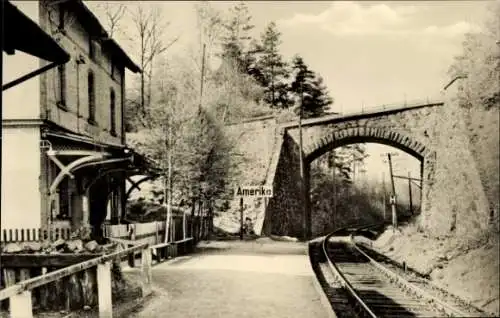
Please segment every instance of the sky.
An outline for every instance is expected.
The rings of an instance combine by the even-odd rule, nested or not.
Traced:
[[[348,112],[385,104],[438,97],[441,89],[450,81],[446,73],[455,55],[460,52],[464,33],[477,30],[478,26],[485,17],[487,1],[364,1],[358,2],[330,1],[247,1],[254,25],[253,36],[258,37],[268,23],[275,21],[282,35],[281,53],[288,60],[296,54],[301,55],[310,68],[322,76],[334,100],[333,111]],[[183,56],[196,38],[196,19],[193,2],[181,1],[150,2],[162,11],[169,24],[167,35],[170,39],[179,36],[178,40],[167,53],[171,56]],[[366,161],[366,168],[372,176],[379,177],[387,165],[382,162],[381,153],[395,150],[382,145],[367,144],[367,149],[371,155]],[[419,162],[402,152],[397,160],[402,174],[411,171],[413,175],[419,175]],[[229,1],[216,1],[210,3],[215,9],[226,10],[237,2]],[[85,1],[100,18],[99,1]],[[131,41],[122,40],[118,34],[117,39],[127,49]],[[125,2],[131,8],[134,2]]]
[[[314,71],[318,72],[323,77],[335,102],[333,108],[337,111],[347,111],[407,100],[424,99],[438,95],[440,90],[449,81],[446,72],[454,55],[460,52],[460,46],[464,33],[476,29],[485,13],[485,1],[403,1],[380,2],[370,1],[355,2],[333,1],[309,1],[305,2],[283,1],[247,1],[254,25],[253,36],[258,37],[268,23],[275,20],[282,35],[281,54],[288,59],[299,53]],[[166,40],[179,36],[179,40],[167,52],[171,56],[184,54],[191,43],[197,40],[194,1],[156,1],[151,4],[162,11],[170,25],[167,30]],[[210,3],[215,9],[226,10],[237,2],[229,1],[216,1]],[[100,16],[99,1],[85,1]],[[116,1],[111,4],[125,3],[132,9],[136,2],[122,2]],[[120,43],[129,42],[118,34],[117,39]]]

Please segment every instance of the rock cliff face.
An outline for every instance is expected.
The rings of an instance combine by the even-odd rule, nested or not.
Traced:
[[[274,117],[270,116],[266,116],[238,124],[231,125],[225,127],[226,134],[230,138],[234,145],[232,161],[236,171],[235,177],[232,181],[232,187],[235,188],[239,185],[254,186],[265,185],[269,175],[273,173],[270,168],[273,155],[275,148],[281,146],[276,144],[278,140],[275,135],[276,121]],[[228,232],[235,233],[239,231],[240,223],[240,217],[239,198],[234,197],[230,202],[230,206],[228,211],[223,212],[218,216],[214,218],[214,225],[219,228]],[[258,235],[263,222],[265,203],[265,199],[257,198],[245,198],[243,203],[244,205],[244,217],[250,217],[256,231]]]
[[[498,202],[498,165],[496,169],[495,183],[489,178],[488,173],[491,168],[491,174],[495,174],[492,162],[494,157],[498,158],[498,129],[495,137],[481,136],[477,142],[472,142],[467,122],[469,117],[468,112],[459,105],[455,92],[451,90],[444,93],[445,106],[442,114],[436,123],[438,128],[430,142],[436,150],[435,182],[429,194],[428,207],[421,223],[427,227],[430,233],[437,235],[448,235],[452,233],[461,236],[475,237],[488,228],[489,224],[489,210],[488,189],[496,184],[496,202]],[[488,115],[479,111],[473,117],[483,118]],[[492,151],[496,151],[494,155],[490,154],[488,147],[492,147]],[[494,191],[490,191],[491,201],[495,195]],[[492,140],[496,138],[496,144],[494,148]],[[494,125],[494,121],[484,125]],[[498,127],[498,118],[496,122]]]
[[[500,115],[499,111],[500,105],[488,110],[479,110],[468,111],[464,113],[466,130],[469,136],[470,145],[470,149],[473,155],[476,159],[476,164],[489,206],[490,211],[498,229],[499,197],[500,193],[500,164],[499,125]]]

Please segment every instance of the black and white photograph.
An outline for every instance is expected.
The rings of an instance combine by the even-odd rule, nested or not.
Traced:
[[[156,318],[303,318],[500,317],[500,0],[396,1],[200,1],[0,0],[1,67],[0,252],[0,318]]]

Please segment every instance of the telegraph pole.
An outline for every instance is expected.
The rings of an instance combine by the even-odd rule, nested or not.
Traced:
[[[387,153],[388,160],[390,173],[392,194],[390,202],[391,204],[392,216],[392,220],[393,228],[395,229],[397,228],[397,224],[396,203],[396,197],[394,179],[393,173],[393,169],[391,157],[391,153]]]
[[[203,96],[204,82],[205,64],[205,54],[206,44],[203,44],[202,55],[201,71],[200,88],[200,105],[199,103],[200,110],[201,112]]]
[[[412,216],[413,214],[413,210],[412,193],[412,189],[411,182],[412,184],[411,176],[411,172],[408,172],[408,178],[409,196],[409,202],[410,212]]]
[[[389,166],[389,170],[391,182],[391,195],[390,200],[392,216],[392,224],[394,229],[398,228],[397,227],[397,223],[396,202],[396,193],[394,179],[392,160],[392,156],[396,156],[399,154],[395,153],[386,153],[387,158]]]
[[[332,204],[333,208],[333,212],[332,217],[334,228],[336,228],[335,219],[336,221],[336,180],[335,161],[335,152],[333,149],[331,153],[332,155],[332,179],[333,197],[333,202]]]
[[[385,178],[385,174],[386,173],[382,172],[382,176],[383,194],[383,219],[385,224],[386,218],[386,212],[387,208],[386,199],[386,191]]]
[[[308,229],[309,222],[308,217],[306,209],[305,198],[306,200],[305,193],[305,180],[304,171],[303,144],[302,127],[303,105],[304,98],[303,93],[303,86],[301,81],[300,88],[301,96],[298,121],[299,129],[299,157],[301,185],[301,194],[303,201],[302,207],[303,205],[303,212],[304,240],[308,240],[308,236],[309,228]]]

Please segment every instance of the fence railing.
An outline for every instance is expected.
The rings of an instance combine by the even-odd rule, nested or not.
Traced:
[[[206,228],[210,218],[196,216],[193,218],[187,214],[184,218],[180,215],[174,215],[170,223],[169,232],[169,238],[165,240],[166,230],[166,221],[156,221],[145,223],[137,223],[113,225],[103,225],[103,233],[104,237],[117,239],[134,241],[134,244],[146,243],[154,245],[182,240],[188,237],[192,237],[196,240],[204,239],[208,234]]]
[[[33,289],[40,287],[91,268],[97,267],[97,281],[98,307],[99,317],[112,317],[112,277],[111,268],[112,262],[123,259],[121,258],[132,253],[141,252],[142,258],[141,264],[142,268],[141,273],[141,287],[143,296],[149,295],[152,291],[151,286],[152,279],[151,264],[152,259],[151,250],[148,244],[139,244],[123,250],[99,257],[60,269],[46,274],[22,281],[16,284],[0,290],[0,301],[9,299],[9,307],[10,317],[15,318],[28,318],[33,317],[32,294]]]
[[[43,230],[39,228],[20,228],[2,229],[0,238],[0,242],[4,243],[19,242],[31,242],[36,241],[49,240],[54,241],[58,239],[70,239],[71,229],[70,227],[56,227],[52,228]]]

